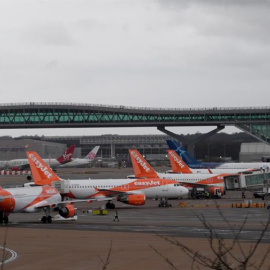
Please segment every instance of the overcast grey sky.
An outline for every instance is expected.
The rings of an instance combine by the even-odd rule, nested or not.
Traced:
[[[98,0],[0,0],[0,75],[1,103],[26,102],[69,102],[114,105],[175,108],[269,106],[270,56],[270,1],[224,0]],[[30,134],[61,135],[66,134],[67,130],[44,130],[10,131],[4,130],[0,134]],[[71,134],[84,135],[112,133],[111,130],[99,129],[71,130]],[[130,134],[130,130],[119,129],[112,132],[120,134]],[[140,129],[144,133],[159,133],[154,129]],[[191,129],[190,133],[205,130],[198,127]],[[185,133],[186,129],[180,128],[178,133]]]

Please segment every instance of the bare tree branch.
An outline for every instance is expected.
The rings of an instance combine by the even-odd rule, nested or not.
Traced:
[[[100,261],[102,265],[102,270],[106,270],[110,262],[110,260],[112,249],[112,241],[111,239],[109,250],[105,261],[99,256]]]
[[[154,246],[149,245],[151,249],[152,248],[160,257],[162,257],[167,264],[169,264],[172,269],[177,270],[176,266],[175,266],[169,258],[167,258],[153,247]]]
[[[230,223],[218,207],[218,212],[224,222],[233,234],[233,241],[226,241],[223,238],[207,220],[203,214],[199,215],[194,213],[207,231],[206,236],[208,240],[209,246],[214,257],[213,259],[210,257],[202,255],[201,253],[183,244],[177,240],[165,236],[157,235],[166,241],[178,247],[192,260],[191,269],[194,269],[196,263],[202,266],[217,270],[243,270],[252,268],[257,270],[261,270],[265,264],[266,260],[270,253],[270,247],[268,247],[262,259],[258,263],[256,260],[251,261],[256,251],[257,250],[270,226],[270,214],[266,223],[262,225],[262,229],[259,236],[254,245],[251,246],[248,253],[244,252],[243,243],[240,239],[240,237],[248,221],[248,215],[246,215],[238,230]],[[176,269],[172,261],[169,260],[158,251],[151,246],[151,248],[169,264],[172,269]],[[241,254],[239,259],[235,254],[235,248],[237,247]],[[270,266],[266,267],[270,270]]]

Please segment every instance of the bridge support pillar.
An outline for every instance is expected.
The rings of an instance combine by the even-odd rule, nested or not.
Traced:
[[[217,133],[221,130],[225,128],[226,127],[222,125],[218,125],[217,128],[203,135],[196,139],[191,140],[189,141],[181,142],[181,136],[172,132],[168,130],[166,130],[164,126],[157,126],[157,129],[162,132],[170,136],[180,142],[185,144],[187,146],[186,148],[187,152],[193,156],[194,158],[194,152],[196,144],[212,136]]]

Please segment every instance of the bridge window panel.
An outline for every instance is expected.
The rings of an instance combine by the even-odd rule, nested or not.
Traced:
[[[67,111],[56,111],[55,114],[55,122],[58,123],[69,123],[70,121],[69,115]]]
[[[237,115],[235,116],[237,120],[250,120],[251,119],[251,115],[249,114],[240,114],[242,115]]]
[[[192,115],[190,120],[193,121],[204,121],[205,120],[203,115]]]
[[[40,123],[40,118],[37,112],[34,112],[30,115],[29,116],[28,120],[27,118],[25,122],[28,123]]]
[[[103,114],[101,119],[99,120],[102,122],[111,122],[111,118],[110,115],[106,114]]]
[[[158,121],[158,116],[150,115],[145,115],[145,117],[144,121],[152,122],[157,121]]]
[[[84,116],[85,121],[88,122],[99,122],[99,121],[102,116],[101,114],[97,114],[95,113],[89,114],[85,113]]]
[[[86,118],[84,114],[80,112],[72,111],[70,112],[69,113],[69,121],[72,123],[83,123],[85,122],[85,118]]]
[[[263,174],[259,174],[257,175],[253,175],[247,176],[245,177],[246,181],[247,188],[249,186],[251,186],[262,185],[264,181],[264,177]]]
[[[266,114],[251,114],[250,118],[253,120],[253,119],[258,120],[256,119],[265,120],[266,118]],[[270,114],[269,115],[270,117]]]
[[[46,113],[46,115],[44,115],[43,119],[44,123],[54,123],[54,115],[51,113]]]
[[[188,115],[174,115],[176,116],[171,116],[173,117],[173,121],[178,122],[183,122],[190,121],[190,116]]]
[[[14,122],[18,124],[21,124],[25,122],[24,116],[21,114],[16,114],[13,119],[13,123]]]
[[[0,121],[1,125],[2,123],[6,123],[6,116],[2,114],[0,116]]]

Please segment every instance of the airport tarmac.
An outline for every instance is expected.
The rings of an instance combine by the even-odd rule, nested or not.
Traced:
[[[44,213],[22,214],[10,214],[10,224],[1,228],[0,243],[4,243],[4,237],[7,237],[7,247],[17,252],[18,256],[15,260],[5,265],[5,269],[102,269],[109,253],[110,246],[112,242],[110,262],[107,269],[172,269],[154,249],[170,259],[175,265],[177,269],[190,269],[191,261],[181,250],[168,242],[162,237],[169,237],[180,241],[210,256],[211,252],[207,238],[209,233],[200,220],[200,216],[206,219],[220,236],[231,241],[235,233],[226,225],[224,218],[230,222],[237,230],[247,217],[246,224],[240,235],[245,251],[259,238],[262,228],[262,224],[267,222],[270,211],[265,208],[244,208],[238,209],[229,207],[234,202],[244,201],[240,198],[240,192],[228,192],[224,198],[219,200],[188,200],[172,201],[172,208],[158,208],[158,201],[148,199],[145,205],[136,207],[116,202],[119,214],[120,222],[113,222],[114,210],[109,210],[109,214],[102,216],[94,216],[86,211],[105,205],[101,202],[88,204],[80,203],[77,207],[78,221],[55,221],[51,224],[42,224],[39,220]],[[116,169],[110,168],[90,168],[83,174],[73,173],[78,171],[74,170],[70,173],[61,173],[62,178],[122,178],[132,173],[131,168]],[[0,185],[8,187],[21,185],[25,180],[25,176],[0,176]],[[256,255],[257,260],[262,257],[270,242],[270,233],[268,229]],[[263,202],[259,199],[251,199],[251,193],[246,192],[247,197],[254,201]],[[178,206],[180,202],[186,202],[187,206],[183,208]],[[268,256],[266,267],[261,269],[269,269],[270,261]],[[235,253],[240,255],[240,251],[236,249]],[[221,207],[216,209],[216,204]]]

